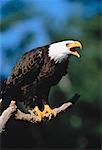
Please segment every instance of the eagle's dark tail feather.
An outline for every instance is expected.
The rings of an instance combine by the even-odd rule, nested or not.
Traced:
[[[76,93],[69,101],[73,104],[75,104],[80,97],[80,95]]]

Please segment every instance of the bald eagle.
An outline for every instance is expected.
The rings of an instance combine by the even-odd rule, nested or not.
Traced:
[[[81,48],[82,46],[80,42],[78,41],[68,40],[64,40],[66,41],[57,42],[44,46],[32,49],[31,51],[25,53],[13,68],[11,73],[8,77],[5,84],[5,88],[2,91],[2,98],[9,100],[7,101],[14,99],[12,100],[19,101],[23,101],[28,111],[30,110],[37,115],[38,115],[40,121],[44,117],[46,112],[51,116],[52,115],[56,115],[54,111],[50,107],[48,103],[48,97],[51,87],[57,84],[61,79],[67,72],[67,68],[70,56],[73,55],[79,57],[81,57],[76,49],[77,47]]]

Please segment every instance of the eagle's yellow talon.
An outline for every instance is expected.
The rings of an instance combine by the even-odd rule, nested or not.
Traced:
[[[49,117],[50,120],[52,115],[55,117],[56,116],[56,112],[52,109],[48,106],[50,105],[44,105],[44,111],[42,112],[42,116],[43,118],[48,117]]]
[[[38,106],[34,106],[36,107],[31,111],[37,116],[38,116],[38,121],[41,122],[42,118],[42,113],[39,109]]]

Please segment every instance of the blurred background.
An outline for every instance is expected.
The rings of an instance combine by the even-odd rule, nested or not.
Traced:
[[[81,55],[80,59],[73,57],[70,59],[70,63],[68,69],[68,74],[62,79],[58,85],[52,88],[49,98],[50,104],[52,107],[56,107],[60,105],[67,100],[76,93],[79,93],[81,96],[79,101],[70,109],[66,112],[61,114],[57,117],[48,122],[46,122],[39,124],[33,124],[22,121],[15,121],[12,117],[6,126],[6,131],[2,133],[1,140],[1,149],[55,149],[79,149],[77,150],[88,149],[97,150],[101,149],[101,136],[102,132],[101,119],[101,102],[102,98],[101,91],[101,47],[102,49],[101,40],[101,19],[102,10],[101,8],[102,4],[102,0],[0,0],[0,21],[0,36],[0,68],[1,82],[3,82],[9,74],[13,66],[23,53],[33,48],[45,45],[55,41],[70,39],[78,40],[82,42],[83,46],[83,50],[80,51]]]

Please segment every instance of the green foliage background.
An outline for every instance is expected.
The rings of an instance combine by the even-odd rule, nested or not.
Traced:
[[[10,144],[10,139],[5,145],[3,144],[2,147],[11,148],[21,148],[19,147],[28,148],[55,148],[80,149],[101,149],[101,136],[102,132],[101,121],[101,62],[101,47],[102,49],[101,40],[101,10],[95,12],[91,15],[87,13],[88,9],[87,8],[81,12],[68,15],[64,16],[62,21],[57,19],[57,14],[55,14],[55,17],[48,14],[47,9],[44,9],[36,7],[36,3],[39,3],[39,1],[34,0],[34,2],[25,0],[9,0],[1,6],[1,19],[0,23],[1,33],[1,39],[4,33],[9,39],[9,35],[6,34],[12,27],[17,26],[21,21],[22,25],[26,20],[30,24],[30,18],[36,21],[39,20],[42,22],[43,29],[47,36],[44,44],[47,44],[53,41],[68,39],[75,39],[81,41],[83,45],[83,49],[84,50],[80,51],[82,57],[79,59],[72,57],[70,60],[70,64],[68,68],[68,74],[62,79],[58,85],[52,88],[49,98],[50,104],[53,107],[58,106],[77,92],[81,95],[80,99],[75,106],[65,113],[52,120],[52,121],[38,127],[39,126],[28,124],[25,126],[29,125],[27,134],[30,134],[31,142],[29,147],[27,144],[21,144],[18,140],[18,144],[14,141],[14,145]],[[6,47],[1,44],[2,50],[2,55],[1,59],[2,64],[1,73],[3,80],[7,74],[2,73],[4,60],[6,65],[12,67],[22,54],[30,47],[31,49],[35,47],[41,46],[42,45],[36,45],[37,31],[27,28],[18,42]],[[87,1],[74,0],[72,1],[63,0],[63,3],[66,3],[66,7],[70,2],[71,8],[78,9],[82,9],[77,6],[85,5],[89,2]],[[89,3],[89,7],[93,6],[91,4],[95,5],[102,2],[98,1],[93,1],[93,3]],[[12,138],[12,131],[10,126],[9,133],[6,138]],[[16,130],[23,132],[23,124],[20,129],[16,126]],[[6,134],[2,139],[2,142],[5,143]],[[19,139],[21,133],[18,134],[16,133],[17,138]],[[29,46],[33,41],[34,47]],[[45,6],[48,0],[43,1]],[[23,139],[29,143],[27,138],[27,136],[25,140],[23,136]],[[19,125],[23,122],[18,122]],[[40,36],[43,36],[42,32]],[[0,1],[3,2],[4,0]],[[34,137],[39,136],[36,138]],[[16,29],[19,30],[19,28]]]

